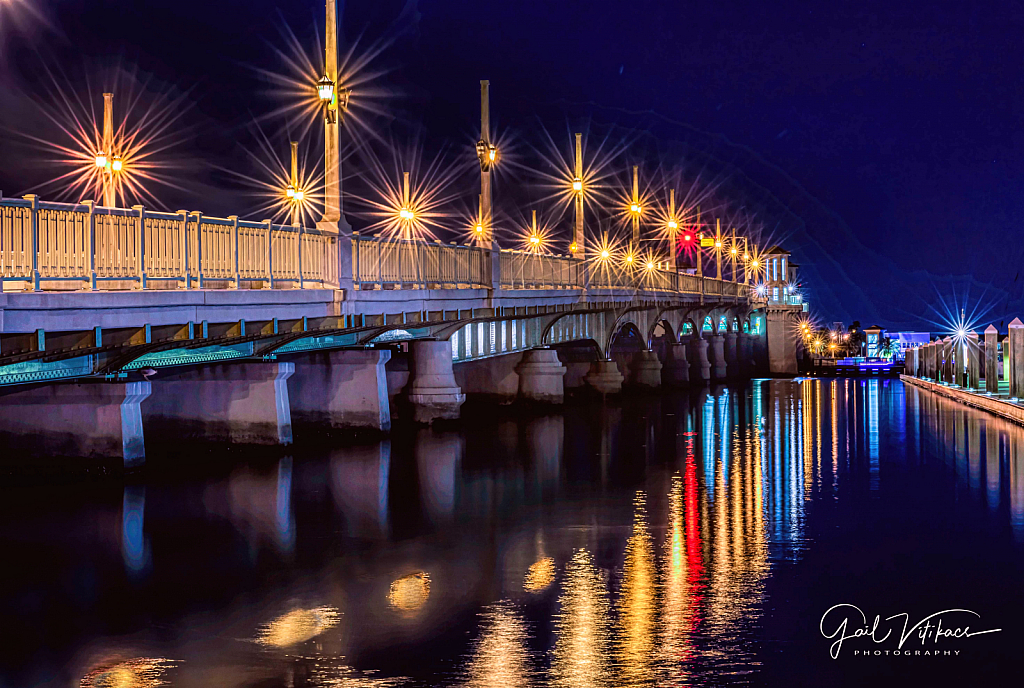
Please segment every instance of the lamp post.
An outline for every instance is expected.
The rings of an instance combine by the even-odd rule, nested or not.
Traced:
[[[716,219],[716,230],[714,244],[716,255],[717,270],[716,277],[720,281],[722,278],[722,239],[721,234],[720,219]]]
[[[572,182],[572,188],[575,214],[573,236],[570,246],[570,251],[573,256],[581,259],[585,257],[584,220],[584,195],[582,149],[582,133],[575,133],[574,176]]]
[[[491,169],[498,159],[498,151],[491,139],[489,117],[489,80],[480,80],[481,94],[481,136],[476,146],[477,154],[481,169],[480,216],[478,221],[481,226],[477,236],[484,242],[493,242],[493,234],[492,221],[493,217],[492,202],[492,188]]]
[[[640,233],[640,217],[642,212],[642,208],[639,197],[638,180],[638,166],[633,166],[632,193],[630,207],[632,230],[632,239],[630,247],[630,253],[635,254],[639,247]]]
[[[338,86],[337,0],[327,0],[326,9],[325,74],[317,83],[317,95],[324,108],[325,114],[325,186],[324,213],[321,222],[334,226],[327,228],[340,233],[344,227],[346,234],[349,226],[343,215],[341,200],[342,195],[340,149],[340,125],[348,105],[351,90]]]
[[[668,219],[666,223],[668,236],[669,252],[669,259],[668,263],[669,271],[674,274],[677,270],[676,253],[676,240],[678,229],[678,222],[675,215],[675,194],[674,189],[670,189],[670,193],[668,215]]]
[[[536,252],[540,250],[542,241],[537,224],[537,211],[532,209],[532,221],[531,230],[528,239],[530,250]]]
[[[293,141],[290,145],[291,160],[290,173],[290,182],[287,188],[286,193],[291,202],[291,214],[290,222],[292,226],[298,227],[300,223],[300,212],[301,206],[304,196],[304,192],[299,188],[297,151],[298,143]]]
[[[750,271],[749,269],[751,257],[748,248],[748,241],[746,237],[743,237],[743,246],[744,276],[743,284],[749,284]]]
[[[403,183],[402,205],[399,211],[399,217],[401,222],[402,232],[402,238],[408,240],[412,238],[412,223],[415,218],[415,213],[411,205],[410,190],[410,172],[404,172]]]
[[[101,177],[102,199],[103,207],[114,207],[116,200],[116,189],[114,181],[114,175],[122,170],[123,164],[120,156],[115,154],[114,150],[113,123],[113,93],[104,93],[103,129],[102,131],[101,150],[97,152],[94,161]]]

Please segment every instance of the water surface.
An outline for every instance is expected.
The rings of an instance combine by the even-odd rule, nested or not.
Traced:
[[[610,405],[572,404],[559,415],[519,417],[484,412],[449,430],[396,431],[389,441],[358,446],[299,446],[289,457],[259,458],[245,451],[199,459],[165,438],[143,477],[48,487],[9,486],[3,493],[3,615],[6,639],[0,642],[0,686],[556,686],[922,684],[1004,683],[1005,672],[1017,671],[1024,583],[1024,429],[893,380],[758,381],[744,388],[626,398]],[[840,603],[856,604],[871,616],[905,612],[914,620],[951,607],[976,611],[975,628],[1003,628],[999,633],[943,642],[959,656],[853,656],[871,643],[849,641],[834,661],[818,625],[825,610]]]

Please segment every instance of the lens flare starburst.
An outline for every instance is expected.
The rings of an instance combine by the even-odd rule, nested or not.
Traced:
[[[101,88],[94,88],[90,79],[84,79],[85,88],[77,91],[63,74],[43,68],[54,88],[49,89],[49,100],[37,104],[43,119],[56,127],[56,136],[19,132],[23,138],[45,153],[44,162],[54,165],[63,172],[32,190],[44,194],[52,194],[60,200],[92,200],[102,205],[127,207],[137,203],[163,207],[155,193],[158,186],[185,191],[173,173],[178,167],[167,155],[183,142],[188,133],[181,125],[181,118],[188,108],[186,95],[171,96],[166,89],[162,95],[157,85],[132,73],[120,72]]]

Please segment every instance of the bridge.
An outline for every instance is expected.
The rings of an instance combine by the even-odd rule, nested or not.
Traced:
[[[458,418],[467,396],[506,402],[561,404],[568,389],[615,395],[625,386],[703,385],[770,372],[796,372],[796,343],[791,321],[807,306],[793,296],[784,252],[774,256],[771,276],[746,238],[715,231],[713,239],[695,233],[696,269],[676,266],[677,244],[688,209],[675,207],[674,189],[654,237],[641,237],[642,196],[634,166],[631,202],[625,207],[633,233],[625,251],[611,250],[606,231],[600,241],[584,216],[594,180],[584,162],[582,134],[576,134],[574,161],[565,172],[565,200],[573,208],[568,255],[546,253],[538,236],[529,251],[502,249],[494,236],[491,173],[500,160],[489,119],[489,81],[481,81],[480,195],[473,246],[429,240],[418,230],[419,200],[406,172],[400,198],[389,199],[395,226],[372,236],[353,231],[344,214],[339,136],[351,93],[338,81],[336,0],[326,0],[325,75],[309,90],[324,112],[323,218],[307,228],[294,141],[286,224],[209,216],[200,211],[158,212],[140,205],[117,207],[118,176],[131,172],[116,152],[125,145],[112,125],[113,94],[104,94],[103,136],[95,155],[96,200],[68,203],[47,202],[34,195],[0,200],[0,434],[15,455],[116,457],[129,467],[145,462],[145,429],[232,443],[288,445],[305,426],[386,432],[394,415],[419,423]],[[665,244],[667,258],[639,251],[641,240]],[[702,272],[705,240],[716,260],[714,278]],[[778,282],[772,289],[750,285],[761,273]]]
[[[338,233],[182,211],[175,213],[46,202],[32,196],[0,200],[0,261],[5,289],[0,299],[0,386],[5,417],[2,431],[13,444],[62,454],[120,456],[130,466],[144,460],[143,425],[184,427],[195,436],[239,442],[290,444],[293,419],[338,428],[388,430],[396,403],[418,422],[457,417],[466,395],[560,403],[566,389],[587,388],[601,394],[617,393],[623,385],[706,384],[767,371],[767,332],[783,327],[769,314],[779,306],[756,298],[748,284],[649,265],[625,269],[597,260],[451,243]]]

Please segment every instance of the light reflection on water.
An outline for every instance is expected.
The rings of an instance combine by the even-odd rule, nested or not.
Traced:
[[[65,562],[8,582],[25,609],[67,589],[60,576],[74,576],[82,590],[64,604],[86,628],[98,616],[120,631],[33,642],[66,643],[64,660],[23,661],[35,651],[30,641],[5,648],[25,668],[15,685],[45,684],[44,662],[79,667],[64,685],[199,685],[277,685],[633,686],[752,681],[765,664],[760,639],[770,582],[778,567],[795,566],[813,545],[813,504],[862,499],[869,510],[907,466],[942,467],[957,499],[972,498],[1024,541],[1024,429],[896,382],[840,380],[763,381],[746,390],[648,398],[619,406],[567,409],[564,415],[494,422],[493,426],[453,431],[422,430],[381,444],[292,455],[270,465],[243,465],[197,483],[128,485],[114,498],[37,518],[24,509],[17,517],[28,525],[7,541],[34,539],[38,560]],[[102,660],[129,645],[172,660]],[[31,627],[33,614],[23,613],[18,622]],[[176,610],[157,608],[166,595]]]

